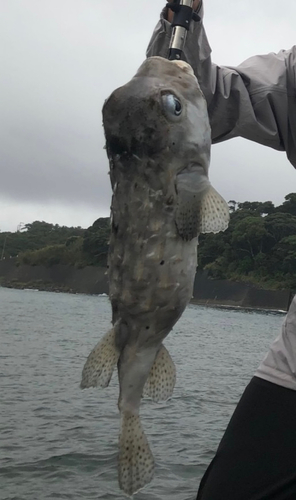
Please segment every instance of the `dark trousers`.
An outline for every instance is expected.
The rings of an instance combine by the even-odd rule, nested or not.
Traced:
[[[256,377],[254,377],[246,388],[221,441],[216,454],[200,483],[197,500],[296,500],[296,391],[279,386]]]

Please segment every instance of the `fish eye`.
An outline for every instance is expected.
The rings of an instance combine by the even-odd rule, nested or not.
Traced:
[[[162,96],[162,100],[165,111],[171,115],[178,116],[180,116],[182,112],[182,106],[180,100],[173,94],[165,94],[163,95]]]

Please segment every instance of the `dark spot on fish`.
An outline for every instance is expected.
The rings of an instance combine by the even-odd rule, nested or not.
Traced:
[[[150,326],[146,326],[146,330],[149,330]]]
[[[165,261],[163,259],[160,263],[161,266],[164,265]]]
[[[126,142],[119,138],[115,136],[111,136],[109,140],[107,142],[107,148],[110,153],[114,155],[120,155],[120,156],[127,152],[128,148]]]
[[[112,301],[112,320],[113,324],[117,321],[118,315],[118,301],[113,298]]]
[[[130,384],[129,387],[130,388],[132,389],[134,387],[133,384]]]
[[[121,321],[119,325],[116,325],[116,333],[115,340],[116,346],[119,351],[121,351],[125,345],[127,341],[129,330],[127,324]],[[117,320],[119,315],[118,306],[118,302],[113,300],[112,302],[113,316],[112,321],[113,319],[113,323]],[[120,360],[119,358],[118,365],[120,368]],[[115,316],[115,312],[116,310],[116,314]]]
[[[115,234],[118,232],[119,225],[115,223],[114,218],[112,221],[112,229]]]
[[[138,184],[136,182],[134,185],[135,190],[138,186]]]

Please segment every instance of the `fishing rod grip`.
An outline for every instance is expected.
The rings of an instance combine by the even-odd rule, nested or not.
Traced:
[[[166,7],[171,9],[174,13],[172,25],[173,30],[170,42],[168,60],[181,60],[186,40],[187,34],[189,30],[191,21],[199,21],[200,17],[193,10],[193,0],[173,0],[173,2],[167,4]]]

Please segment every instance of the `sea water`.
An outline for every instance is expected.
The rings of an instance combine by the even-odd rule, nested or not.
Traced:
[[[119,417],[117,408],[118,384],[115,373],[109,388],[103,390],[93,389],[81,391],[79,387],[83,365],[90,351],[110,326],[111,308],[107,297],[15,290],[0,288],[0,500],[90,499],[119,500],[124,498],[117,485],[117,443],[119,427]],[[136,496],[137,500],[191,500],[195,498],[199,482],[215,451],[228,422],[243,391],[273,339],[278,333],[284,317],[271,313],[215,309],[190,305],[165,342],[177,368],[177,381],[172,400],[157,404],[144,398],[141,408],[142,422],[156,461],[155,477],[151,483]]]

